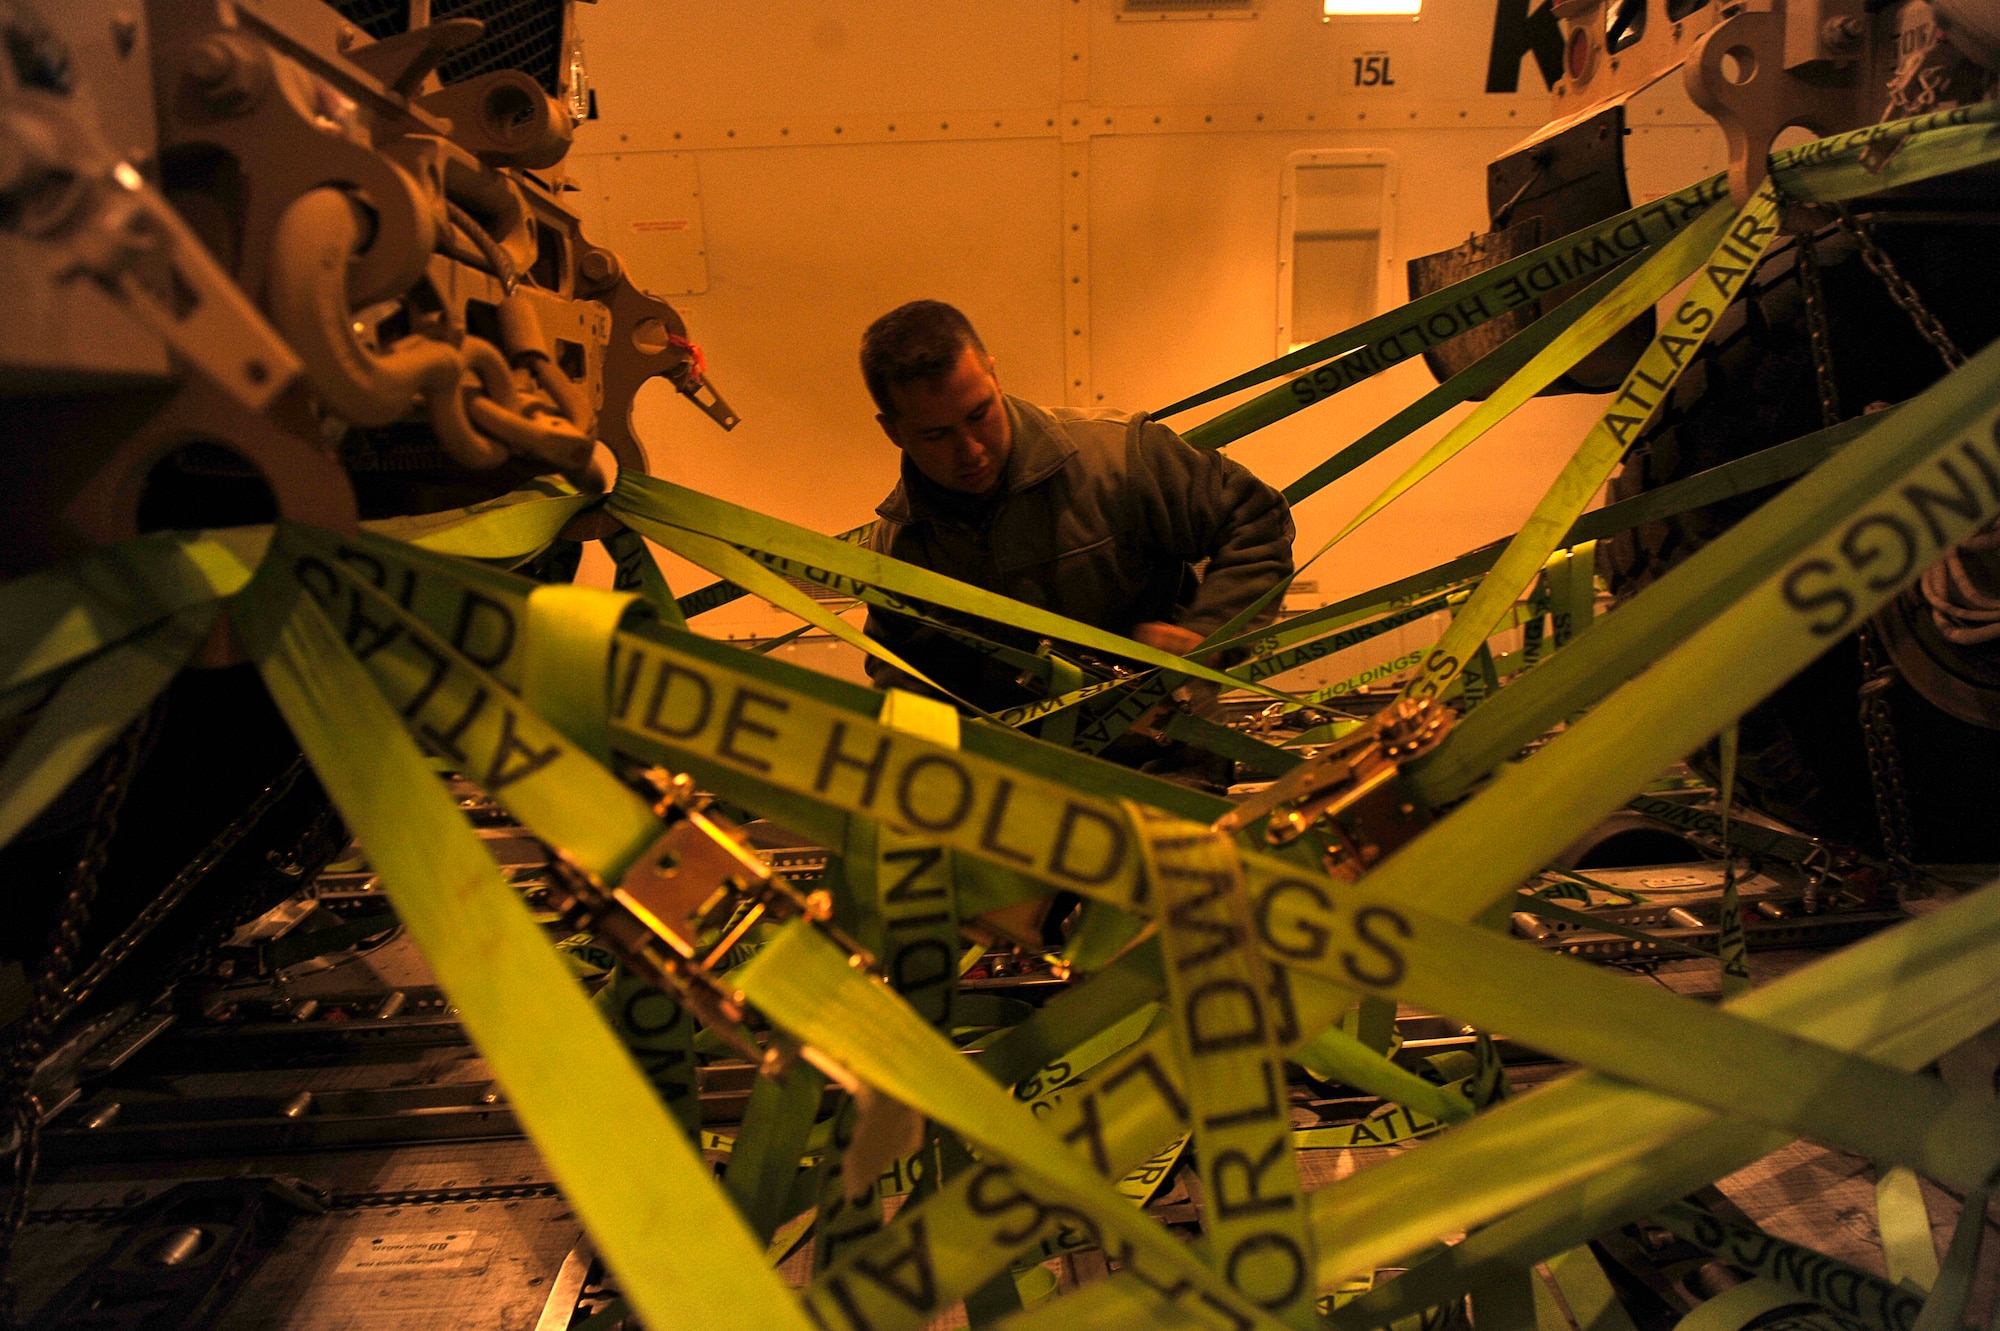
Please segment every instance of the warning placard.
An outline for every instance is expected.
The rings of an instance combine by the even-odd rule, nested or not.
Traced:
[[[479,1232],[472,1230],[380,1236],[361,1235],[353,1239],[336,1269],[340,1273],[365,1272],[398,1272],[416,1270],[457,1270],[481,1257],[473,1248]]]

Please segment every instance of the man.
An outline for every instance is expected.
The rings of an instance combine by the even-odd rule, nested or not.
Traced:
[[[1293,527],[1284,497],[1219,452],[1198,450],[1143,414],[1041,408],[1001,392],[992,358],[963,314],[940,301],[916,301],[893,310],[868,328],[861,349],[861,368],[886,436],[903,452],[901,482],[879,507],[871,548],[1021,601],[1183,656],[1291,571]],[[865,630],[959,697],[991,712],[1034,700],[1014,669],[906,616],[871,610]],[[872,658],[867,667],[877,685],[921,688],[900,672]],[[1033,638],[982,624],[977,631],[1033,649]]]

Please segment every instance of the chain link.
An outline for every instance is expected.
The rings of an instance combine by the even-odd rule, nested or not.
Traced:
[[[483,1203],[494,1201],[556,1199],[563,1195],[555,1182],[535,1181],[509,1184],[364,1193],[334,1194],[328,1204],[330,1210],[374,1209]]]
[[[1910,824],[1897,740],[1887,694],[1895,676],[1871,625],[1865,623],[1855,636],[1863,677],[1858,696],[1859,717],[1872,795],[1885,854],[1895,871],[1899,894],[1913,877]],[[1798,261],[1823,425],[1840,423],[1839,400],[1814,235],[1803,231],[1798,238]],[[1863,257],[1901,306],[1896,284],[1900,282],[1919,310],[1923,309],[1915,293],[1880,253],[1881,268],[1867,258],[1873,245],[1842,210],[1841,226],[1861,239]]]
[[[1909,813],[1888,693],[1896,671],[1871,623],[1857,633],[1857,644],[1863,676],[1859,691],[1859,714],[1868,761],[1871,786],[1885,853],[1895,874],[1899,899],[1919,874],[1914,865]],[[1884,286],[1892,301],[1909,317],[1916,330],[1939,355],[1949,373],[1963,365],[1966,358],[1915,289],[1873,237],[1866,226],[1855,219],[1843,203],[1834,204],[1838,226],[1856,241],[1862,260]]]
[[[1815,237],[1811,231],[1802,231],[1797,237],[1797,261],[1806,314],[1823,428],[1830,427],[1841,421],[1838,387],[1833,364],[1830,335],[1826,318]]]
[[[10,1274],[13,1244],[26,1215],[29,1189],[38,1163],[41,1108],[33,1086],[34,1075],[65,1006],[63,990],[76,965],[78,952],[130,784],[148,748],[159,707],[151,707],[126,728],[107,763],[82,846],[50,937],[48,953],[34,979],[28,1011],[19,1021],[0,1082],[0,1105],[8,1142],[8,1178],[4,1197],[0,1197],[0,1327],[15,1328],[18,1296]]]
[[[1891,299],[1911,320],[1919,334],[1938,352],[1948,370],[1954,370],[1964,364],[1966,358],[1922,300],[1919,294],[1875,241],[1865,226],[1856,222],[1844,204],[1835,203],[1838,226],[1857,241],[1863,261],[1883,283]]]
[[[125,1208],[83,1208],[29,1213],[26,1202],[38,1160],[41,1108],[30,1083],[53,1030],[296,786],[308,767],[302,754],[196,856],[104,950],[84,973],[72,980],[77,951],[129,782],[147,746],[145,717],[127,732],[126,743],[107,772],[81,856],[52,941],[50,955],[37,975],[31,1009],[11,1050],[0,1086],[12,1148],[8,1187],[0,1217],[0,1331],[17,1328],[17,1292],[7,1275],[15,1239],[25,1220],[110,1219]],[[347,838],[333,811],[327,807],[313,820],[288,856],[274,857],[273,872],[289,895],[309,864],[325,863]],[[216,946],[235,929],[237,921],[197,943],[175,966],[169,987],[204,969]],[[267,909],[260,898],[251,918]],[[369,1200],[355,1200],[344,1205],[371,1205]]]
[[[274,851],[270,872],[265,875],[261,892],[253,882],[233,913],[218,917],[211,928],[186,949],[170,969],[161,996],[163,1000],[178,993],[183,985],[208,977],[224,944],[240,927],[262,916],[299,891],[302,883],[309,882],[347,843],[347,831],[330,805],[320,811],[288,852],[279,857]]]
[[[1901,59],[1888,84],[1888,100],[1881,117],[1884,122],[1923,114],[1935,107],[1948,81],[1946,73],[1932,64],[1932,54],[1944,40],[1941,28],[1934,24],[1928,30],[1929,34],[1923,45],[1906,53]]]
[[[506,1184],[356,1193],[331,1193],[324,1202],[329,1212],[558,1199],[563,1196],[557,1184],[546,1180]],[[128,1204],[41,1208],[27,1213],[26,1222],[36,1224],[75,1223],[108,1223],[125,1218],[154,1199],[152,1195]]]
[[[1859,629],[1856,638],[1863,679],[1859,689],[1859,717],[1867,753],[1871,785],[1884,844],[1884,853],[1896,875],[1899,892],[1915,877],[1910,826],[1897,742],[1887,694],[1897,674],[1882,648],[1872,622]]]
[[[101,982],[226,857],[275,805],[291,793],[307,766],[302,754],[177,874],[104,949],[87,970],[67,985],[62,994],[70,1010],[85,1001]]]

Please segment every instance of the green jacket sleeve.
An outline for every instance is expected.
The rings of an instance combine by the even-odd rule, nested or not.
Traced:
[[[1170,428],[1141,416],[1134,418],[1127,438],[1129,477],[1136,524],[1163,553],[1195,565],[1208,561],[1196,596],[1175,618],[1180,625],[1206,637],[1293,570],[1292,547],[1295,530],[1284,496],[1218,450],[1199,450],[1186,443]],[[1276,615],[1276,604],[1259,616],[1259,622]]]

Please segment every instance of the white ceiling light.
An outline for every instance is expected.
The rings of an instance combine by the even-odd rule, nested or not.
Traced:
[[[1339,17],[1416,17],[1420,15],[1422,0],[1323,0],[1323,16],[1327,18]]]

